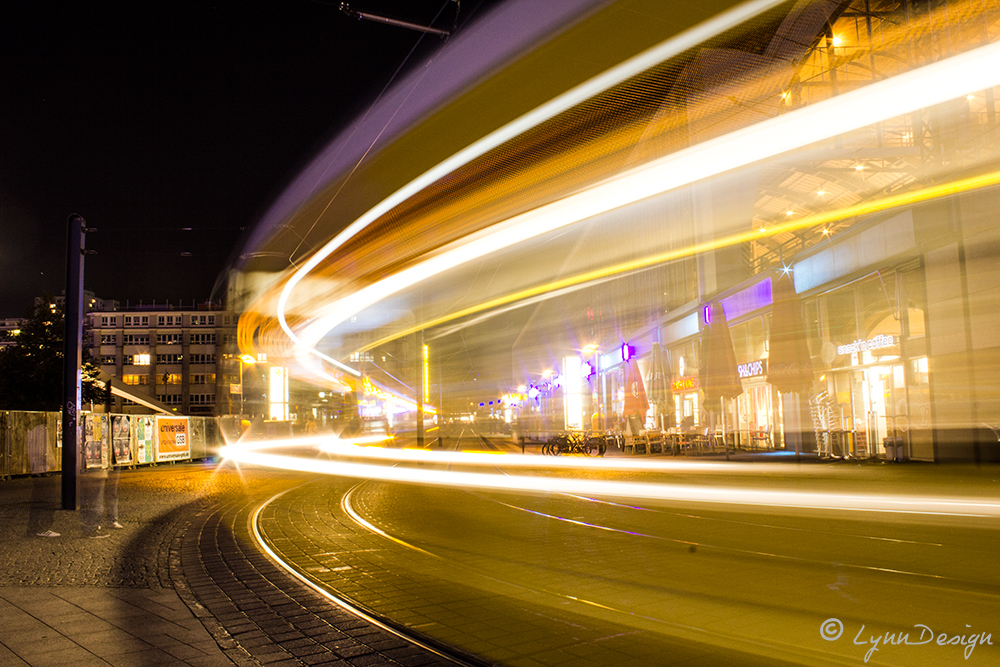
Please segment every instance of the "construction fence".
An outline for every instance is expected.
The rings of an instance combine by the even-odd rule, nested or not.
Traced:
[[[223,443],[219,425],[215,417],[179,416],[127,415],[96,413],[82,413],[78,419],[79,470],[115,467],[133,467],[168,462],[199,460],[212,456]],[[0,478],[5,479],[15,476],[62,471],[62,413],[51,412],[0,411]]]

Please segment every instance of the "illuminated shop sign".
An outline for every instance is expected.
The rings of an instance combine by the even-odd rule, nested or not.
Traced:
[[[766,364],[765,360],[757,360],[748,363],[740,364],[737,367],[738,374],[741,379],[763,376],[766,374]]]
[[[635,355],[635,347],[627,344],[623,344],[608,354],[600,356],[600,366],[603,371],[620,363],[627,362]]]
[[[838,346],[837,351],[839,355],[847,355],[859,352],[881,349],[895,346],[897,344],[895,336],[879,334],[868,340],[859,339],[849,344]]]
[[[685,376],[687,377],[682,377],[672,383],[672,389],[676,392],[684,392],[696,390],[699,386],[699,382],[697,376]]]

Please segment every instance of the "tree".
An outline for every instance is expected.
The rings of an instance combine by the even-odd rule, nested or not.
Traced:
[[[28,310],[18,331],[7,335],[16,343],[0,349],[0,409],[15,410],[56,411],[60,409],[62,400],[64,315],[61,306],[52,306],[54,299],[46,298],[41,300]],[[103,389],[95,378],[99,375],[98,369],[89,359],[85,359],[83,366],[83,401],[103,402]]]

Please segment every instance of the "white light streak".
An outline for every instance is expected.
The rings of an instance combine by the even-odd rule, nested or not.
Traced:
[[[779,4],[782,0],[755,0],[741,4],[679,34],[559,96],[547,103],[518,118],[467,147],[412,181],[375,206],[341,232],[307,260],[288,280],[282,291],[277,304],[277,317],[281,327],[302,352],[321,358],[356,376],[361,373],[314,349],[318,340],[304,343],[288,325],[285,314],[290,296],[299,282],[337,249],[387,212],[435,182],[493,149],[582,102],[650,68],[740,24],[753,17]]]
[[[541,492],[747,506],[761,506],[836,511],[848,511],[978,517],[1000,517],[1000,502],[969,498],[926,497],[898,494],[860,494],[829,492],[792,491],[743,487],[623,482],[560,477],[510,475],[377,465],[339,460],[328,460],[271,454],[259,450],[275,443],[263,443],[258,447],[226,447],[222,454],[228,459],[245,464],[347,477],[451,487],[492,489],[504,491]],[[547,465],[559,460],[534,457],[537,464]],[[497,457],[489,456],[492,466],[498,465]],[[286,441],[278,447],[288,447]],[[760,466],[750,466],[759,471]]]
[[[994,43],[762,122],[675,153],[636,168],[575,195],[526,212],[448,246],[432,257],[323,307],[315,319],[300,330],[300,337],[292,333],[284,320],[287,301],[296,284],[321,261],[350,237],[342,238],[354,225],[328,244],[287,281],[278,305],[278,317],[289,336],[314,354],[316,344],[334,328],[367,307],[424,280],[461,265],[544,234],[649,197],[884,120],[961,97],[971,92],[1000,85],[1000,43]],[[384,203],[371,211],[381,211]]]

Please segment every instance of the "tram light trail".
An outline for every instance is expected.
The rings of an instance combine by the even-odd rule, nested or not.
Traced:
[[[321,441],[313,438],[226,446],[220,453],[225,460],[280,469],[356,478],[463,488],[474,488],[516,492],[552,493],[709,504],[897,514],[913,514],[958,517],[1000,517],[1000,501],[983,498],[930,497],[897,494],[792,491],[777,489],[594,480],[568,477],[510,475],[354,462],[348,458],[324,459],[269,452]],[[410,462],[478,462],[495,467],[502,464],[495,455],[453,453],[448,456],[418,456],[407,450],[393,450],[396,464],[406,457]],[[350,452],[350,458],[364,457],[375,459],[379,450],[362,447],[344,448],[340,445],[328,446],[327,451]],[[524,458],[535,458],[534,465],[552,467],[554,460],[512,455],[502,461],[525,465]],[[609,461],[602,466],[608,470],[619,464]],[[564,466],[580,466],[580,461],[575,461]],[[754,464],[753,469],[759,474],[762,466]],[[734,471],[732,465],[726,464],[726,471]],[[643,462],[643,469],[650,469],[647,462]]]
[[[728,246],[736,245],[763,236],[775,236],[857,216],[868,215],[902,206],[909,205],[993,186],[1000,184],[1000,170],[981,175],[880,198],[852,206],[807,216],[797,220],[774,225],[763,234],[758,230],[736,234],[719,239],[606,267],[590,272],[564,278],[558,281],[502,296],[399,331],[365,345],[358,351],[368,351],[393,340],[424,330],[515,304],[526,302],[544,295],[549,295],[611,279],[616,276]]]
[[[696,145],[641,166],[577,194],[515,216],[470,239],[457,241],[424,260],[320,308],[311,320],[294,333],[287,323],[287,306],[295,286],[337,248],[341,234],[288,278],[277,305],[277,317],[296,346],[296,354],[305,369],[313,367],[307,360],[318,355],[343,368],[347,367],[315,349],[324,336],[355,314],[411,286],[476,259],[616,208],[826,139],[900,115],[962,97],[971,92],[1000,85],[1000,44],[995,43],[928,65]]]
[[[739,5],[695,26],[554,99],[477,141],[409,183],[360,217],[305,261],[302,267],[291,275],[282,289],[277,303],[276,314],[281,328],[297,348],[303,347],[302,342],[287,321],[286,313],[291,293],[300,282],[339,248],[382,215],[428,186],[478,157],[584,101],[669,58],[674,57],[712,37],[739,26],[747,20],[780,4],[777,0],[753,0]],[[356,376],[358,371],[318,352],[313,345],[304,345],[308,353],[325,360]]]

